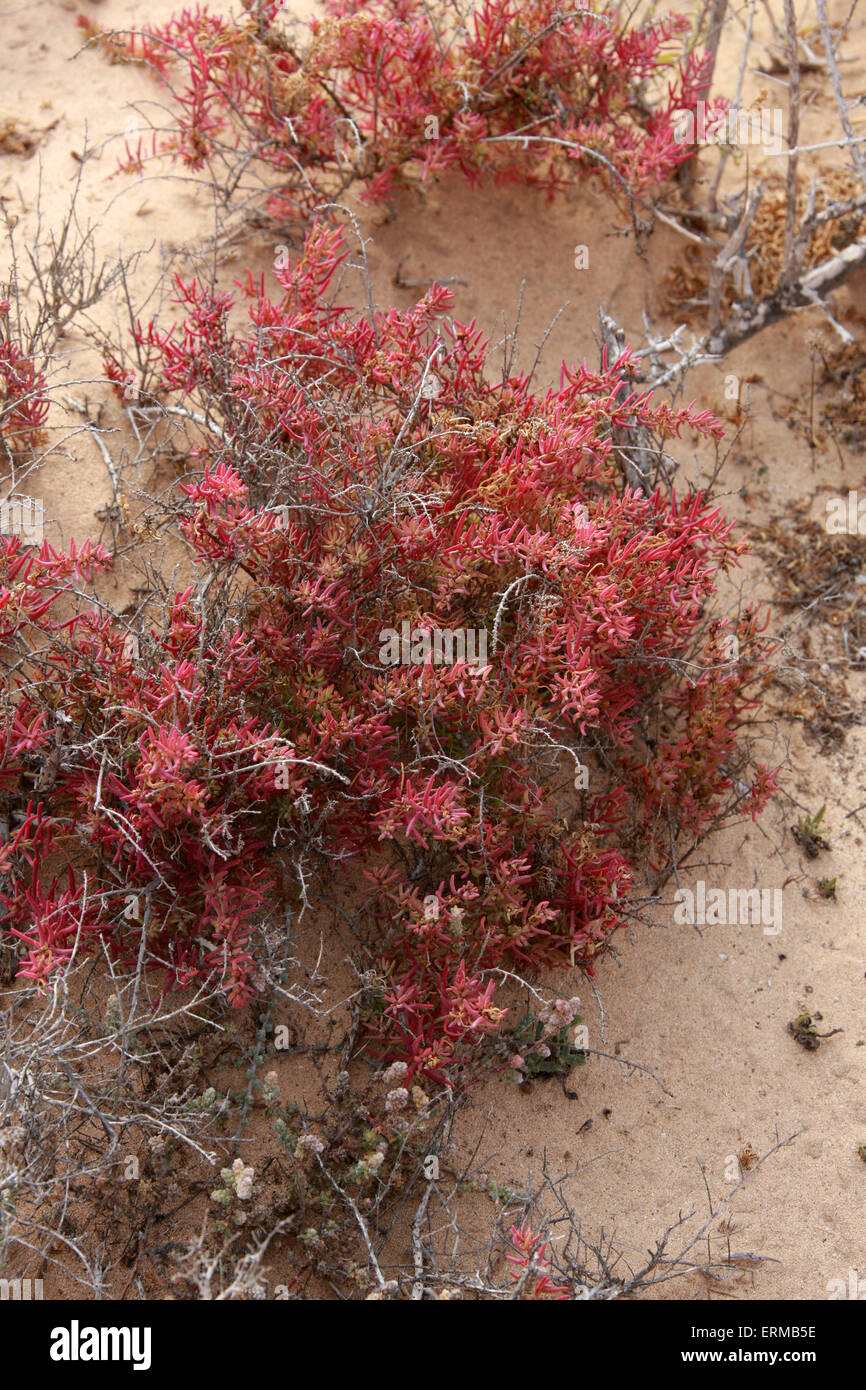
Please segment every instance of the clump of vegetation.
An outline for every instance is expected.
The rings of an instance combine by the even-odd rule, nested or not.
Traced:
[[[193,170],[208,169],[226,200],[242,201],[282,227],[303,224],[324,202],[338,200],[356,182],[366,202],[381,203],[408,181],[420,182],[452,168],[474,183],[489,175],[501,182],[532,183],[553,193],[578,176],[601,177],[619,199],[633,207],[649,190],[665,183],[695,148],[678,133],[678,119],[706,95],[711,57],[699,49],[691,22],[683,15],[634,17],[615,7],[567,9],[550,0],[487,0],[469,13],[453,0],[325,0],[325,17],[310,20],[308,37],[285,19],[281,0],[246,7],[240,22],[198,9],[124,39],[104,33],[88,18],[78,20],[114,57],[148,63],[170,86],[179,75],[176,132],[128,150],[124,168],[138,173],[153,154],[169,155]]]
[[[816,858],[820,851],[830,849],[829,841],[820,833],[826,806],[822,806],[818,812],[800,817],[796,826],[792,828],[792,835],[796,842],[802,847],[809,858]]]
[[[138,396],[204,422],[189,471],[162,515],[177,521],[200,577],[179,592],[163,588],[134,622],[85,602],[82,586],[112,565],[102,547],[25,550],[15,538],[2,541],[2,638],[11,654],[0,753],[0,786],[16,826],[2,849],[7,930],[21,943],[23,976],[45,982],[74,952],[96,948],[127,964],[143,956],[172,988],[215,983],[241,1008],[276,977],[271,940],[284,913],[304,910],[315,882],[360,869],[371,888],[363,919],[378,943],[364,1024],[370,1054],[444,1083],[502,1018],[495,971],[592,964],[623,919],[637,844],[653,872],[670,862],[672,824],[691,839],[732,812],[758,814],[774,787],[766,767],[750,770],[737,730],[752,708],[767,655],[756,611],[746,608],[736,624],[737,661],[728,660],[724,625],[703,616],[716,579],[744,549],[717,508],[660,480],[631,489],[621,471],[622,439],[640,428],[661,471],[668,441],[687,426],[713,438],[720,429],[708,414],[616,395],[631,368],[628,352],[601,370],[564,369],[561,390],[539,399],[525,376],[488,379],[480,334],[448,317],[449,291],[435,286],[412,311],[356,317],[325,299],[344,250],[339,232],[315,229],[273,301],[251,279],[244,287],[252,333],[229,330],[230,296],[178,281],[185,322],[167,331],[154,322],[137,330]],[[487,637],[486,662],[433,661],[431,635],[471,630]],[[105,367],[122,398],[133,367],[110,357]],[[397,662],[382,657],[387,632],[408,633]],[[570,783],[585,790],[563,823],[559,798]],[[47,868],[61,844],[70,864],[61,876]]]
[[[566,1075],[576,1066],[586,1065],[587,1051],[571,1038],[576,1028],[579,1036],[587,1030],[579,1028],[583,1021],[582,1016],[574,1011],[580,1000],[569,1001],[559,1000],[550,1008],[539,1013],[529,1010],[514,1031],[513,1040],[517,1050],[510,1064],[527,1078]]]

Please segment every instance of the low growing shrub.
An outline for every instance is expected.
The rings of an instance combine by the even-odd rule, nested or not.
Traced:
[[[127,140],[126,170],[137,172],[156,153],[169,155],[193,171],[208,168],[225,199],[246,197],[281,226],[297,224],[359,180],[363,199],[379,204],[409,177],[422,179],[452,168],[475,184],[488,173],[501,182],[532,182],[553,193],[578,174],[599,173],[617,195],[631,203],[665,181],[695,150],[678,128],[706,94],[711,58],[699,49],[692,21],[681,15],[637,18],[614,5],[598,8],[562,6],[554,0],[488,0],[466,11],[452,0],[325,0],[323,18],[311,19],[305,41],[285,22],[281,0],[247,4],[239,22],[199,7],[127,37],[103,33],[84,15],[78,22],[114,56],[148,63],[170,87],[178,73],[176,130],[165,136],[154,134],[149,153],[141,136]],[[263,199],[253,192],[255,172],[262,176]]]
[[[80,591],[112,561],[99,546],[26,552],[14,538],[1,541],[0,619],[8,676],[0,741],[0,796],[14,829],[0,851],[5,929],[21,943],[23,975],[47,983],[59,964],[99,943],[127,963],[145,957],[171,987],[219,982],[237,1007],[264,987],[283,924],[333,881],[368,885],[359,918],[367,945],[362,1018],[368,1054],[450,1084],[503,1017],[496,987],[510,975],[593,963],[628,911],[633,874],[668,866],[680,835],[692,841],[736,811],[758,812],[772,791],[772,776],[738,742],[767,656],[756,612],[745,609],[733,630],[703,614],[718,578],[744,550],[717,506],[659,482],[649,494],[626,486],[621,456],[638,430],[665,474],[665,442],[687,428],[713,440],[722,429],[706,412],[673,408],[621,387],[631,371],[629,353],[597,370],[563,367],[558,389],[536,396],[526,375],[487,376],[481,334],[447,317],[451,294],[437,285],[410,311],[357,315],[327,296],[345,249],[341,233],[317,226],[271,300],[261,282],[241,285],[251,327],[230,328],[231,296],[178,280],[181,324],[137,328],[136,408],[170,411],[198,424],[178,502],[165,503],[162,522],[177,518],[199,580],[152,603],[135,627]],[[486,659],[436,659],[434,635],[471,630],[486,636]],[[121,397],[134,369],[113,356],[105,365]],[[382,661],[387,632],[408,633],[395,665]]]

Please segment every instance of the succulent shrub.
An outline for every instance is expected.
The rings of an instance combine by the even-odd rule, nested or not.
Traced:
[[[731,813],[757,814],[773,789],[770,772],[749,762],[738,731],[753,709],[766,655],[756,611],[745,609],[732,630],[703,612],[718,580],[744,549],[717,506],[660,480],[652,492],[628,487],[622,445],[638,430],[659,452],[685,429],[715,439],[722,429],[708,414],[621,390],[632,369],[628,352],[599,368],[563,366],[558,388],[537,396],[525,374],[488,376],[481,333],[449,317],[450,291],[436,285],[408,312],[355,313],[328,292],[346,249],[341,232],[317,225],[293,265],[277,271],[278,297],[250,278],[239,287],[249,327],[232,328],[232,295],[178,280],[181,323],[138,325],[138,398],[200,422],[170,511],[188,548],[193,578],[135,626],[82,592],[112,561],[100,546],[28,549],[13,537],[0,541],[0,631],[7,671],[0,742],[0,795],[13,830],[0,850],[3,929],[20,942],[23,975],[45,982],[74,953],[100,946],[133,963],[141,951],[170,987],[215,980],[238,1007],[264,986],[262,941],[331,881],[367,884],[361,915],[375,954],[364,992],[364,1030],[371,1057],[406,1061],[410,1073],[449,1082],[503,1017],[496,991],[507,974],[579,965],[588,971],[624,918],[635,873],[664,869],[678,835],[693,839]],[[487,648],[483,660],[454,651],[453,634],[473,630]],[[110,357],[105,368],[123,398],[132,368]]]
[[[84,15],[78,22],[114,56],[150,64],[175,97],[176,127],[168,133],[128,138],[123,168],[139,172],[153,154],[167,155],[194,171],[208,170],[226,199],[245,199],[283,227],[297,224],[358,181],[363,200],[379,204],[404,183],[454,169],[474,184],[488,175],[500,182],[534,183],[552,194],[579,175],[599,175],[618,198],[633,205],[661,184],[694,152],[683,119],[706,95],[711,59],[697,45],[693,22],[683,15],[634,17],[614,5],[597,8],[562,6],[554,0],[488,0],[468,10],[451,0],[325,0],[323,17],[311,19],[307,37],[298,37],[279,0],[247,5],[239,21],[199,7],[125,38],[103,33]]]

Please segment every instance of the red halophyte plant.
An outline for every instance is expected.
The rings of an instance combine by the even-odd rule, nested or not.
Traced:
[[[658,405],[636,390],[620,400],[631,358],[563,370],[558,389],[538,397],[523,374],[488,378],[480,333],[449,318],[450,292],[435,285],[411,311],[361,316],[328,301],[328,287],[346,251],[340,232],[315,227],[296,263],[277,272],[278,298],[250,279],[241,286],[251,329],[230,329],[231,297],[178,281],[184,320],[170,329],[140,324],[136,335],[154,367],[153,399],[177,398],[205,426],[189,463],[198,471],[181,486],[181,532],[204,579],[156,609],[131,649],[126,622],[99,608],[69,614],[59,600],[77,568],[106,563],[101,554],[23,556],[13,543],[1,550],[0,610],[27,677],[11,680],[0,769],[4,797],[28,782],[26,817],[5,851],[7,923],[28,949],[26,972],[45,980],[62,955],[98,939],[127,959],[143,948],[171,985],[218,981],[239,1006],[262,984],[259,942],[319,884],[362,871],[369,893],[360,923],[378,953],[364,980],[364,1024],[369,1053],[450,1085],[504,1015],[495,993],[503,972],[592,965],[623,918],[638,861],[667,862],[676,826],[695,837],[735,807],[756,813],[773,788],[766,768],[752,774],[737,735],[767,656],[753,612],[740,615],[735,660],[701,614],[718,576],[744,548],[703,495],[631,491],[618,463],[623,434],[642,426],[662,447],[685,427],[715,439],[722,429],[707,413]],[[75,847],[77,870],[48,883],[48,853]],[[469,630],[485,640],[473,659],[455,639]]]
[[[510,1271],[511,1277],[519,1284],[523,1296],[532,1300],[549,1299],[560,1301],[567,1299],[570,1291],[568,1285],[555,1282],[550,1273],[550,1261],[547,1255],[548,1241],[542,1236],[534,1233],[527,1222],[518,1226],[512,1225],[510,1232],[512,1243],[517,1253],[506,1255],[506,1259],[513,1267]]]
[[[308,43],[297,45],[282,19],[282,4],[247,5],[248,15],[237,22],[197,7],[125,41],[102,38],[118,53],[148,63],[170,84],[180,68],[177,134],[153,142],[152,153],[169,154],[193,170],[220,167],[219,186],[235,192],[253,159],[267,172],[267,210],[281,225],[300,221],[355,180],[363,182],[362,197],[377,204],[412,172],[421,179],[453,168],[474,183],[489,173],[497,180],[531,182],[553,192],[578,174],[601,173],[617,193],[633,198],[666,181],[694,148],[676,134],[677,113],[692,112],[705,91],[709,57],[689,49],[691,22],[679,14],[636,22],[613,7],[568,9],[551,0],[487,0],[467,12],[452,0],[325,0],[326,17],[311,20]],[[141,138],[127,152],[124,168],[139,172],[146,156]],[[94,36],[101,32],[83,15],[78,21]]]
[[[9,321],[10,305],[8,300],[0,299],[0,434],[5,445],[16,451],[37,446],[40,440],[41,430],[49,410],[45,378],[31,359],[16,343],[10,333]]]

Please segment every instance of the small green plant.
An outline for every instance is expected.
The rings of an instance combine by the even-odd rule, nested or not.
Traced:
[[[798,820],[797,826],[792,828],[792,836],[810,858],[817,857],[820,849],[829,850],[830,846],[828,841],[819,833],[826,808],[826,803],[813,815],[801,816]]]
[[[236,1200],[244,1202],[249,1200],[252,1194],[255,1171],[253,1167],[246,1165],[242,1158],[236,1158],[232,1165],[222,1168],[220,1174],[222,1185],[211,1192],[211,1199],[224,1209],[232,1224],[236,1226],[245,1225],[247,1218],[243,1209],[234,1205]],[[214,1228],[222,1233],[229,1229],[228,1222],[214,1218]]]
[[[582,1023],[582,1016],[571,1012],[571,1005],[566,1005],[560,1012],[564,1021],[551,1031],[550,1012],[537,1015],[529,1010],[514,1031],[514,1040],[518,1053],[511,1063],[524,1077],[531,1078],[567,1074],[574,1066],[586,1064],[587,1050],[575,1045],[571,1037],[572,1030]],[[565,1001],[558,1001],[555,1009]]]

